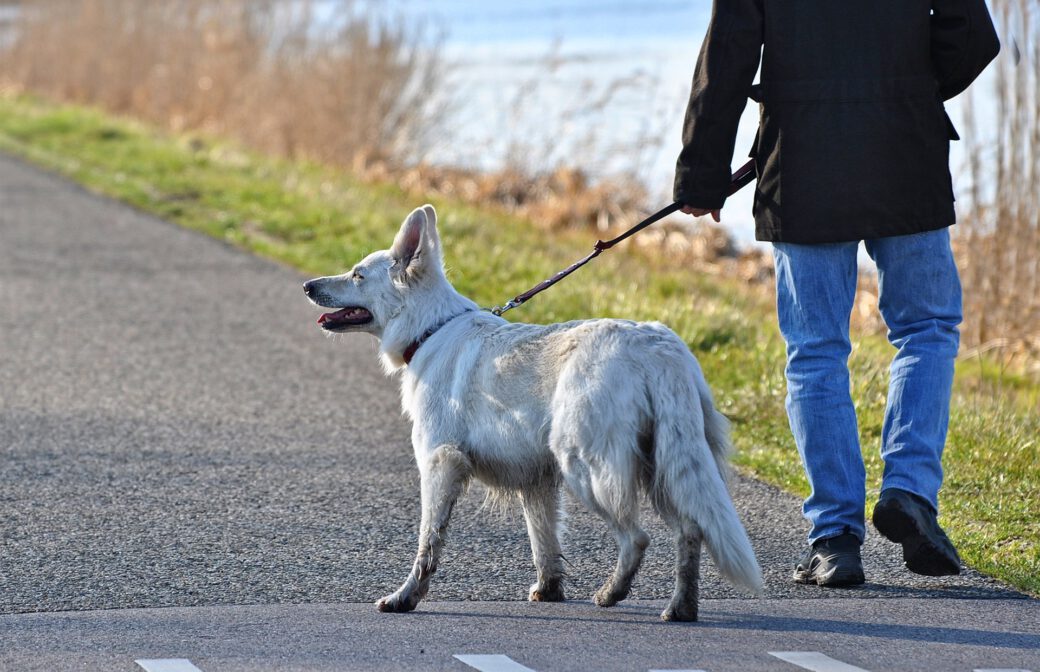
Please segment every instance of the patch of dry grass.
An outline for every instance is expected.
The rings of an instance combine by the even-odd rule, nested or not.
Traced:
[[[350,1],[321,3],[322,19],[316,20],[317,3],[309,1],[245,0],[24,0],[11,28],[11,40],[0,54],[0,76],[9,88],[34,92],[56,100],[89,104],[176,130],[196,130],[233,137],[255,149],[292,158],[305,158],[346,166],[378,160],[398,165],[417,159],[444,117],[434,95],[444,71],[435,40],[426,39],[420,29],[400,21],[380,20],[359,13]]]

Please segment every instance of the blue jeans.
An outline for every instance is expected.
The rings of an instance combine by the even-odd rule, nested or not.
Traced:
[[[865,474],[847,364],[850,352],[849,321],[857,284],[857,242],[810,245],[774,243],[779,327],[787,345],[787,414],[811,489],[802,511],[811,524],[809,542],[849,532],[864,539]],[[952,254],[948,229],[865,241],[866,251],[878,267],[879,309],[888,327],[888,338],[897,350],[891,365],[888,395],[881,440],[884,471],[881,489],[898,488],[921,496],[938,511],[938,493],[943,477],[941,461],[948,426],[950,397],[962,315],[960,282]]]

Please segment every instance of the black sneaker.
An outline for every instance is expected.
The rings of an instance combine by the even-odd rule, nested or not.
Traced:
[[[816,541],[808,550],[796,566],[793,576],[794,582],[806,584],[814,583],[826,587],[837,587],[863,584],[865,580],[860,553],[860,540],[853,534],[847,533],[838,536]]]
[[[901,544],[903,549],[903,557],[907,568],[914,573],[931,576],[956,575],[960,573],[960,560],[955,548],[938,523],[936,515],[926,501],[916,495],[899,489],[892,488],[884,490],[873,512],[873,522],[878,532],[891,541]]]

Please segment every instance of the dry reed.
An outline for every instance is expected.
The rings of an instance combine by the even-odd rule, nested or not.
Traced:
[[[231,136],[261,151],[346,165],[377,160],[398,164],[421,159],[428,138],[442,119],[435,94],[444,71],[435,44],[413,27],[360,15],[349,1],[321,4],[322,18],[316,19],[317,2],[266,0],[24,0],[0,59],[0,77],[9,86],[61,100],[94,105],[180,130],[189,129]]]
[[[993,6],[998,24],[1005,28],[1003,52],[996,62],[992,90],[976,86],[965,101],[964,132],[971,185],[958,216],[962,224],[956,228],[955,248],[962,271],[965,300],[964,341],[967,355],[989,351],[1011,366],[1040,372],[1040,188],[1040,14],[1033,0],[995,0]],[[978,107],[990,108],[996,126],[980,129]]]

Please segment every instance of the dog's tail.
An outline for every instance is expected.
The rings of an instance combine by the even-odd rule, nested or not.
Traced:
[[[728,420],[714,407],[711,392],[696,361],[687,354],[688,368],[675,374],[686,379],[681,381],[670,381],[689,394],[658,394],[653,400],[657,421],[654,434],[655,479],[654,490],[657,497],[666,497],[680,518],[692,520],[700,529],[709,552],[722,575],[731,582],[759,595],[763,587],[761,572],[746,532],[739,518],[727,489],[728,456],[731,451]],[[695,394],[700,399],[700,413],[683,402]]]

